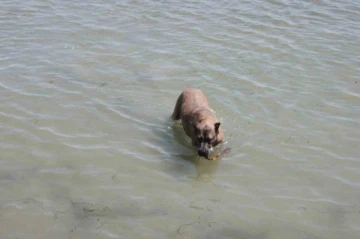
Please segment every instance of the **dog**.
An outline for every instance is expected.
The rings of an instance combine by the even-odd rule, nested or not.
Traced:
[[[222,128],[220,128],[221,123],[216,118],[214,114],[210,108],[206,97],[200,89],[186,88],[180,95],[177,100],[173,113],[171,117],[173,120],[177,120],[181,119],[182,125],[185,132],[190,138],[192,140],[192,144],[197,147],[199,156],[209,159],[210,149],[224,141],[224,134]]]

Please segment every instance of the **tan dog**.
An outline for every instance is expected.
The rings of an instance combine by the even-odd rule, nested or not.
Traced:
[[[207,99],[201,90],[189,88],[184,90],[180,96],[178,97],[174,111],[172,115],[172,120],[177,120],[181,119],[183,128],[187,135],[191,138],[193,145],[198,148],[198,155],[209,159],[210,148],[214,147],[220,143],[224,140],[223,130],[220,128],[220,124],[211,110],[208,104]]]

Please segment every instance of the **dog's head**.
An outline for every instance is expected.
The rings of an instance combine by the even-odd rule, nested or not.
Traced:
[[[195,143],[195,144],[198,148],[198,155],[207,158],[209,157],[210,151],[212,147],[217,145],[220,142],[216,139],[219,133],[220,122],[214,123],[209,123],[203,122],[205,123],[197,124],[193,124],[194,129]]]

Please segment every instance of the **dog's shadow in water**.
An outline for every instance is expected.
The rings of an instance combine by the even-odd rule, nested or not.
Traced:
[[[214,161],[206,159],[197,155],[197,151],[195,147],[191,144],[191,140],[187,136],[184,131],[182,127],[181,122],[177,121],[171,123],[171,127],[173,135],[174,141],[184,147],[179,147],[179,149],[183,148],[187,148],[188,154],[181,153],[177,154],[171,154],[178,159],[174,160],[184,160],[189,162],[195,165],[196,171],[196,175],[190,177],[197,181],[211,181],[219,167],[219,161],[217,160]]]

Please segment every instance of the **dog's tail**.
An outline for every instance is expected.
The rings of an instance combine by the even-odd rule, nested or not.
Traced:
[[[172,115],[171,116],[172,120],[179,120],[181,115],[181,107],[183,99],[183,94],[181,94],[178,98],[176,104]]]

